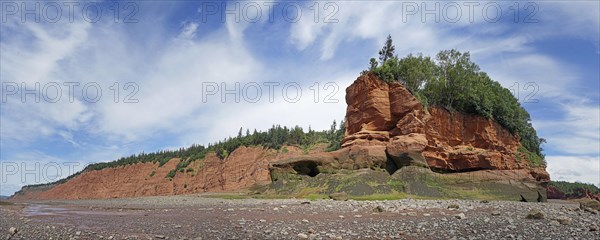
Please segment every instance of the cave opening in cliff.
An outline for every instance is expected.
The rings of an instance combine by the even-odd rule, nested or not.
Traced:
[[[388,156],[387,158],[386,165],[386,171],[391,175],[393,174],[400,168],[392,158]]]
[[[302,175],[306,175],[311,177],[315,177],[316,176],[320,173],[319,171],[316,163],[311,161],[302,161],[304,162],[299,162],[295,164],[293,168],[298,174]]]

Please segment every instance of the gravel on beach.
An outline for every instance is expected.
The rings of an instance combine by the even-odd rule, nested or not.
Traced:
[[[594,210],[580,209],[579,204],[565,201],[542,203],[534,203],[499,201],[444,200],[415,200],[411,199],[380,201],[347,201],[288,199],[222,199],[197,195],[118,199],[63,201],[45,201],[21,203],[0,206],[0,238],[23,239],[600,239],[600,214]]]

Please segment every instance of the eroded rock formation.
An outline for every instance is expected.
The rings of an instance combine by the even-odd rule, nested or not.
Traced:
[[[347,112],[346,117],[346,131],[341,150],[334,152],[288,159],[274,163],[271,169],[272,175],[293,173],[296,164],[313,165],[321,171],[331,171],[337,169],[345,169],[352,170],[385,166],[389,173],[406,166],[423,166],[437,172],[450,173],[481,171],[511,171],[517,174],[491,174],[497,176],[504,176],[508,179],[527,179],[533,182],[546,182],[550,178],[544,166],[534,166],[518,150],[520,146],[519,138],[513,135],[493,120],[478,115],[467,115],[435,107],[426,108],[404,87],[398,83],[387,83],[378,79],[374,74],[367,74],[359,77],[346,91]]]

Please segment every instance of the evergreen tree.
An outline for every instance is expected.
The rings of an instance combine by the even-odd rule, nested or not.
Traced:
[[[369,67],[369,71],[372,71],[376,69],[378,65],[378,63],[375,58],[371,58],[370,60]]]
[[[395,53],[395,46],[393,45],[391,35],[388,35],[384,46],[379,52],[379,59],[382,65],[389,59],[393,58]]]

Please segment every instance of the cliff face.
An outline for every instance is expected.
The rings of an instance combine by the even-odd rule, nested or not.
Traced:
[[[345,137],[342,141],[342,149],[332,152],[294,157],[275,162],[270,167],[273,182],[271,191],[301,194],[307,189],[316,189],[317,193],[328,193],[341,190],[360,195],[377,193],[384,194],[399,192],[432,197],[471,198],[475,196],[490,199],[518,200],[523,196],[528,200],[545,199],[546,191],[544,186],[550,177],[543,166],[533,166],[518,150],[521,145],[518,138],[494,121],[481,116],[467,115],[433,107],[426,109],[408,90],[398,83],[387,83],[380,80],[374,75],[368,74],[359,77],[346,91],[347,112]]]
[[[461,172],[479,170],[509,170],[524,169],[529,170],[532,177],[538,181],[549,181],[549,176],[544,167],[538,167],[532,166],[523,154],[519,153],[518,149],[520,145],[519,139],[494,121],[481,116],[463,114],[434,107],[426,109],[420,103],[408,90],[398,83],[385,83],[372,74],[367,74],[359,77],[351,86],[346,89],[346,101],[348,105],[346,119],[346,136],[341,143],[343,147],[358,146],[386,146],[387,155],[397,160],[406,154],[408,163],[396,162],[401,165],[412,165],[416,164],[425,165],[435,171],[446,172]]]
[[[223,160],[210,153],[203,160],[194,162],[172,179],[164,178],[179,163],[179,159],[173,159],[163,166],[151,163],[146,163],[86,172],[60,185],[37,188],[25,188],[14,196],[13,200],[111,198],[143,196],[185,194],[203,192],[235,191],[245,189],[257,184],[269,186],[265,191],[273,190],[291,194],[308,193],[313,190],[320,194],[346,189],[353,194],[365,194],[399,192],[436,197],[462,197],[467,188],[472,190],[466,197],[479,193],[479,189],[495,193],[492,199],[520,199],[521,195],[533,199],[546,192],[542,185],[550,179],[544,166],[532,166],[523,154],[518,151],[520,140],[494,121],[480,116],[468,115],[433,107],[426,109],[402,84],[382,82],[374,74],[360,76],[346,91],[347,112],[346,117],[346,131],[340,151],[324,152],[324,144],[307,153],[291,145],[282,151],[253,147],[240,147]]]
[[[161,166],[157,163],[141,163],[125,166],[85,172],[73,178],[67,182],[59,185],[33,188],[25,188],[13,196],[11,200],[76,199],[115,198],[145,196],[168,195],[186,194],[204,192],[212,192],[235,191],[247,188],[256,184],[265,184],[271,181],[268,168],[269,164],[274,161],[304,154],[302,150],[288,145],[285,152],[257,147],[241,147],[232,152],[224,161],[213,154],[208,154],[204,160],[197,160],[184,169],[185,172],[178,172],[172,180],[165,177],[179,163],[179,159],[173,159]],[[324,146],[313,149],[312,153],[321,152]],[[188,172],[188,168],[194,170]]]

